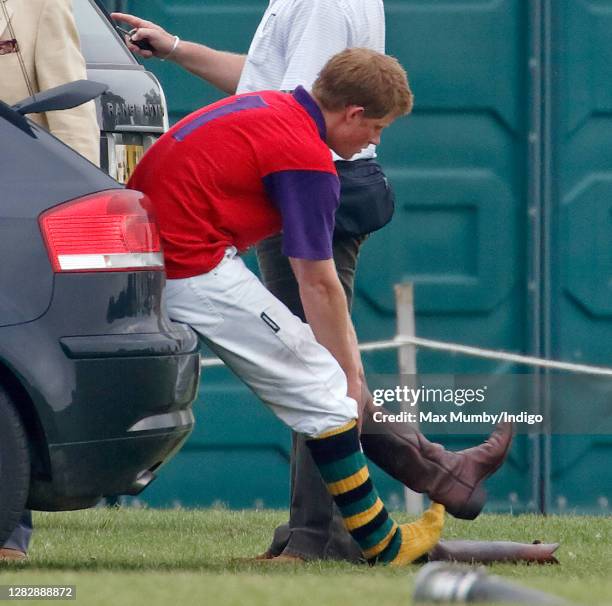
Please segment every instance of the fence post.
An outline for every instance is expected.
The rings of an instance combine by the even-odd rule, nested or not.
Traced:
[[[414,300],[412,283],[395,284],[397,337],[415,337],[415,332]],[[398,348],[398,365],[401,386],[415,387],[416,373],[416,349],[414,345],[406,344]],[[420,514],[423,510],[423,495],[404,487],[404,496],[406,511],[412,514]],[[418,413],[418,405],[411,409],[405,402],[402,406],[402,410]],[[412,426],[418,431],[418,422]]]

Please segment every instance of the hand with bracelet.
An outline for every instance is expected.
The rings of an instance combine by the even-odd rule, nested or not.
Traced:
[[[125,39],[126,44],[133,53],[144,58],[157,57],[163,61],[171,57],[176,50],[180,42],[180,38],[167,32],[157,24],[126,14],[116,13],[112,16],[118,21],[128,23],[132,29],[126,34]],[[145,41],[152,50],[142,47]],[[124,32],[121,28],[117,28]],[[139,42],[142,44],[135,44]]]
[[[133,15],[115,12],[110,15],[115,21],[129,24],[132,29],[126,36],[126,43],[129,49],[136,55],[143,58],[157,57],[161,60],[169,59],[199,77],[209,82],[221,90],[229,94],[235,94],[246,59],[246,55],[216,50],[201,44],[188,41],[181,41],[179,37],[166,32],[163,28],[156,24]],[[134,43],[139,42],[141,46],[144,40],[155,50],[149,50],[141,48]]]

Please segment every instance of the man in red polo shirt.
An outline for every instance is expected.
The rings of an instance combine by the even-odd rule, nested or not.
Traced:
[[[314,460],[350,531],[369,562],[407,564],[430,550],[440,538],[445,508],[435,503],[417,522],[398,526],[390,517],[371,482],[357,431],[358,406],[363,406],[364,374],[346,299],[332,260],[332,236],[340,186],[329,149],[347,159],[369,144],[379,144],[381,131],[412,108],[412,96],[404,70],[395,59],[367,49],[350,49],[336,55],[325,65],[310,94],[300,87],[293,94],[270,91],[234,96],[204,108],[181,120],[145,154],[128,185],[149,195],[155,207],[166,259],[167,275],[166,302],[170,318],[190,324],[215,353],[294,431],[305,434]],[[283,250],[295,273],[308,325],[292,314],[246,267],[236,253],[282,230]]]
[[[315,260],[329,259],[335,210],[338,203],[339,185],[337,174],[326,142],[326,124],[316,102],[303,88],[298,88],[293,95],[270,91],[230,97],[193,113],[172,128],[138,166],[129,186],[149,192],[155,205],[164,246],[167,274],[170,279],[187,278],[209,272],[219,264],[229,247],[243,251],[267,236],[283,231],[285,254],[291,257]]]

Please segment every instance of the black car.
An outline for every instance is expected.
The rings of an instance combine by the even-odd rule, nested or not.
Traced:
[[[197,337],[188,327],[170,321],[161,302],[165,278],[158,234],[145,195],[127,189],[21,114],[60,108],[64,96],[52,92],[38,97],[38,107],[17,111],[0,101],[0,260],[0,523],[0,545],[8,537],[24,506],[40,510],[63,510],[89,507],[106,495],[139,493],[153,478],[157,468],[181,446],[193,427],[192,405],[200,376]]]

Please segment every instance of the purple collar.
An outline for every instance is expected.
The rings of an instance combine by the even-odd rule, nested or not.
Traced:
[[[318,105],[312,96],[308,93],[304,87],[298,86],[292,93],[294,97],[304,108],[309,115],[314,121],[317,126],[321,139],[325,142],[327,134],[325,120],[322,112]]]

